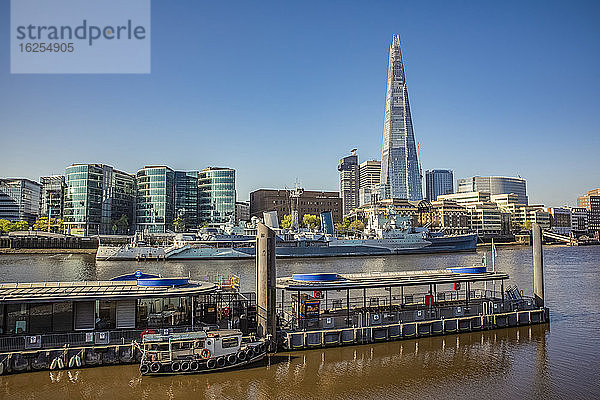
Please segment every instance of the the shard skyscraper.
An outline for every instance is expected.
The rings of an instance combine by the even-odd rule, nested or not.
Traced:
[[[399,37],[394,35],[389,55],[387,90],[382,155],[380,189],[380,199],[386,199],[395,198],[399,199],[422,200],[422,190],[420,170],[416,148],[403,64],[400,45]]]

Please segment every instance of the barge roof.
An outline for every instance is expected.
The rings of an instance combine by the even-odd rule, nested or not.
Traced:
[[[333,290],[348,289],[379,288],[406,286],[413,286],[435,284],[451,284],[457,282],[470,282],[500,280],[504,280],[509,278],[508,274],[499,272],[462,273],[449,271],[445,269],[441,270],[436,270],[409,271],[403,272],[379,272],[348,274],[337,274],[337,279],[333,280],[319,281],[297,280],[293,277],[283,277],[277,279],[277,288],[293,291]]]
[[[135,280],[123,281],[91,281],[20,283],[8,283],[0,284],[0,303],[15,302],[74,301],[88,301],[100,299],[124,299],[156,297],[184,296],[211,293],[218,287],[214,284],[207,282],[185,280],[185,284],[172,284],[174,279],[165,279],[163,286],[158,282],[152,285]]]

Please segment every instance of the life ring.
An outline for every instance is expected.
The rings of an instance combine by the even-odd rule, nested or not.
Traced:
[[[245,361],[247,357],[246,353],[245,351],[241,351],[237,353],[237,357],[239,361]]]
[[[216,361],[218,367],[222,368],[223,367],[226,365],[226,361],[225,357],[219,357]]]
[[[207,362],[207,368],[211,369],[216,367],[217,363],[215,359],[209,359]]]
[[[149,334],[156,334],[156,331],[151,329],[146,329],[140,333],[140,339],[143,339],[144,335]]]
[[[155,362],[150,365],[150,371],[154,373],[155,373],[159,372],[161,367],[160,363],[156,362]]]
[[[150,369],[148,364],[144,363],[145,364],[141,364],[140,369],[141,374],[144,375],[148,373]]]
[[[237,360],[236,354],[232,353],[233,354],[229,354],[226,358],[228,363],[231,364],[235,364]]]
[[[460,290],[461,286],[460,282],[455,282],[454,285],[454,290]]]
[[[211,358],[211,351],[205,348],[200,352],[200,354],[201,358],[206,360]]]
[[[181,364],[178,362],[176,361],[172,363],[171,368],[173,372],[179,372],[181,369]]]
[[[199,363],[196,361],[192,361],[190,364],[190,370],[195,371],[197,371],[199,368]]]
[[[313,290],[313,297],[317,299],[321,299],[323,295],[322,293],[323,292],[319,290],[315,290],[314,292]]]

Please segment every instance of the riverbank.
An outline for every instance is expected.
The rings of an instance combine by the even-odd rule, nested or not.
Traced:
[[[63,249],[59,248],[37,249],[20,249],[4,248],[0,248],[0,255],[3,254],[96,254],[97,249],[93,248],[89,249],[75,249],[69,248]]]

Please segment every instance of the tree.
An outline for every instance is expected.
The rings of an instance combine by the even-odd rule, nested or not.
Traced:
[[[532,227],[532,222],[526,219],[522,226],[523,229],[527,231],[531,231]]]
[[[48,217],[40,217],[35,222],[32,227],[33,230],[47,232],[48,230]],[[63,220],[59,218],[50,218],[50,232],[62,232]]]
[[[282,219],[280,223],[281,228],[285,229],[289,229],[291,225],[292,219],[292,218],[291,214],[286,214]]]
[[[5,232],[7,233],[11,231],[11,229],[12,223],[8,220],[4,219],[0,219],[0,232]]]
[[[320,219],[318,216],[310,214],[304,214],[302,220],[302,224],[303,226],[312,230],[315,229],[320,228]]]
[[[349,224],[349,226],[348,229],[355,232],[361,232],[364,230],[365,226],[365,225],[362,221],[358,220],[356,220]]]
[[[25,221],[18,221],[14,223],[14,229],[12,230],[19,231],[25,231],[29,229],[29,224]]]
[[[174,227],[176,232],[181,232],[185,230],[185,222],[183,218],[181,217],[176,217],[173,221],[173,225]]]

